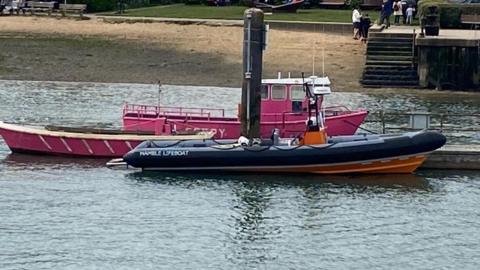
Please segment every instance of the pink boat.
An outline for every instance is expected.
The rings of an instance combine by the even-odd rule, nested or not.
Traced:
[[[123,130],[119,131],[63,127],[50,127],[42,128],[25,126],[0,122],[0,134],[13,152],[90,157],[120,157],[145,140],[182,140],[214,138],[238,138],[240,134],[240,122],[238,118],[225,116],[224,110],[218,109],[167,107],[125,104],[123,114]],[[303,91],[302,79],[277,79],[263,81],[261,113],[261,137],[270,137],[274,128],[281,129],[281,137],[293,137],[303,133],[308,116],[307,109],[309,102]],[[329,135],[352,135],[364,120],[368,112],[364,110],[352,111],[342,106],[320,108],[321,114],[316,117],[325,117],[326,129]],[[306,81],[322,101],[323,96],[330,93],[330,82],[327,77],[322,78],[310,77]]]
[[[178,140],[207,139],[212,137],[213,133],[205,133],[194,135],[165,135],[159,136],[155,135],[123,134],[115,134],[95,133],[100,130],[72,128],[56,128],[56,130],[50,130],[0,122],[0,134],[12,152],[41,154],[75,156],[92,157],[110,157],[108,158],[120,157],[137,146],[137,145],[146,140]]]
[[[183,132],[200,131],[213,131],[216,139],[234,139],[240,137],[240,119],[236,117],[226,117],[224,109],[194,108],[125,104],[123,110],[123,130],[138,131],[154,131],[158,134],[178,134]],[[273,129],[278,127],[282,137],[295,137],[304,132],[306,121],[308,117],[307,108],[309,101],[306,97],[303,88],[303,79],[284,78],[262,80],[261,100],[261,137],[270,137]],[[317,77],[313,76],[305,80],[319,98],[320,116],[325,118],[326,131],[329,136],[344,135],[353,135],[366,118],[368,111],[364,110],[353,111],[343,106],[326,107],[322,109],[321,105],[324,96],[331,93],[329,77]]]

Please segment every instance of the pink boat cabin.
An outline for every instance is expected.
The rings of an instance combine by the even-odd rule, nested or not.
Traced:
[[[369,113],[365,110],[351,110],[343,106],[321,107],[324,96],[330,94],[330,80],[326,77],[318,77],[312,76],[304,80],[300,78],[289,78],[267,79],[262,81],[261,98],[261,136],[265,138],[270,137],[273,129],[278,128],[282,137],[294,137],[304,132],[308,115],[307,110],[310,102],[305,94],[303,85],[304,81],[311,87],[319,99],[320,113],[319,117],[324,117],[327,134],[331,136],[340,135],[353,135]],[[179,134],[197,131],[215,131],[215,138],[227,138],[231,139],[240,137],[240,121],[238,117],[226,117],[223,109],[205,108],[194,108],[129,104],[125,104],[123,110],[123,126],[124,130],[153,131],[157,134]]]

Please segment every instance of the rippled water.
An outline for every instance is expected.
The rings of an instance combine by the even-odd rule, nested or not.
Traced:
[[[121,120],[122,106],[124,102],[143,104],[158,104],[158,89],[157,85],[137,84],[117,84],[50,82],[0,81],[0,100],[2,107],[0,111],[0,120],[42,125],[50,124],[63,125],[86,125],[121,126]],[[458,131],[464,128],[475,128],[480,131],[480,95],[463,93],[455,94],[442,92],[425,94],[421,92],[411,93],[402,93],[395,90],[370,94],[345,92],[335,92],[327,97],[325,106],[344,105],[350,108],[367,108],[372,114],[372,120],[376,116],[375,112],[382,110],[389,112],[426,111],[433,113],[450,113],[472,115],[476,116],[455,117],[448,119],[446,127],[455,127],[457,133],[445,132],[447,136],[455,142],[480,143],[480,132]],[[198,107],[220,108],[225,110],[226,115],[237,116],[237,106],[240,100],[241,92],[239,88],[202,87],[163,85],[160,101],[162,105]],[[394,116],[389,118],[388,126],[405,126],[408,122],[408,117]],[[381,132],[381,125],[377,123],[367,123],[364,128],[376,132]],[[433,123],[438,124],[438,119],[432,119]]]
[[[416,175],[356,176],[319,176],[208,174],[168,174],[106,169],[104,165],[105,160],[84,160],[11,154],[0,139],[0,269],[374,269],[477,269],[480,262],[480,172],[456,171],[419,171]],[[16,82],[0,82],[0,119],[42,124],[91,124],[104,121],[114,126],[120,124],[120,106],[124,100],[135,102],[157,101],[155,86]],[[161,102],[174,102],[180,105],[200,105],[229,108],[235,105],[240,94],[238,89],[203,88],[166,86]],[[333,95],[332,99],[353,106],[372,103],[397,104],[405,102],[393,95],[385,97],[364,94],[342,93]],[[452,100],[440,101],[433,98],[434,109],[452,104]],[[475,112],[475,105],[457,103],[462,111]],[[410,102],[421,104],[425,96]]]

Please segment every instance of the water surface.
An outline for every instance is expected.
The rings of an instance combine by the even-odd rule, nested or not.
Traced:
[[[105,160],[76,159],[12,154],[0,139],[0,269],[477,269],[480,262],[480,173],[471,171],[419,171],[414,175],[342,176],[146,173],[130,170],[114,170],[104,167]],[[33,124],[69,124],[78,125],[104,123],[114,126],[120,124],[122,101],[156,103],[157,87],[146,85],[16,82],[2,81],[0,85],[0,119]],[[223,107],[233,116],[240,94],[238,89],[165,86],[160,101],[181,105]],[[380,95],[348,93],[332,94],[332,100],[354,107],[364,105],[391,104],[393,110],[401,104],[451,108],[464,112],[475,112],[478,105],[426,96],[408,100],[400,95]]]
[[[121,123],[122,105],[126,102],[134,104],[146,104],[155,105],[159,103],[164,106],[179,106],[217,108],[224,109],[227,116],[236,116],[238,104],[241,98],[241,90],[236,88],[163,85],[159,96],[158,85],[138,84],[75,83],[63,82],[4,81],[0,80],[0,102],[3,106],[0,110],[0,120],[38,125],[92,125],[106,127],[119,127]],[[395,112],[402,112],[419,111],[435,113],[475,115],[475,116],[452,117],[446,120],[445,127],[453,129],[457,132],[444,132],[454,142],[480,144],[480,95],[465,93],[437,92],[407,92],[403,93],[396,90],[388,90],[369,93],[336,92],[326,97],[325,106],[343,105],[352,109],[365,108],[371,112],[371,120],[376,120],[378,111]],[[386,127],[407,126],[409,119],[404,116],[389,116]],[[381,123],[367,123],[360,132],[382,132]],[[438,118],[434,118],[431,122],[438,127]],[[474,132],[463,131],[470,128],[478,129]],[[389,132],[399,132],[392,128]]]

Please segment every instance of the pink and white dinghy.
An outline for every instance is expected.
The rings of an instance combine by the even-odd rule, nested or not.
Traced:
[[[279,129],[281,137],[285,138],[298,136],[304,132],[305,124],[308,119],[308,112],[309,100],[302,89],[305,82],[318,97],[319,110],[325,118],[326,131],[329,136],[346,135],[353,135],[366,118],[369,111],[363,109],[357,110],[351,110],[343,106],[322,107],[324,96],[331,93],[329,78],[312,76],[308,78],[282,78],[275,79],[262,79],[261,100],[261,113],[260,122],[261,136],[265,138],[270,137],[273,129]],[[123,110],[123,130],[138,131],[154,131],[158,134],[172,134],[195,131],[214,131],[216,139],[235,139],[239,137],[241,124],[239,117],[226,117],[224,109],[178,107],[125,104]]]
[[[0,121],[0,135],[11,150],[13,152],[39,154],[58,155],[88,157],[102,157],[109,158],[120,157],[134,148],[142,142],[148,140],[178,140],[207,139],[212,137],[214,133],[202,133],[191,135],[161,135],[124,133],[120,131],[112,131],[78,128],[59,127],[46,129],[6,123]]]

